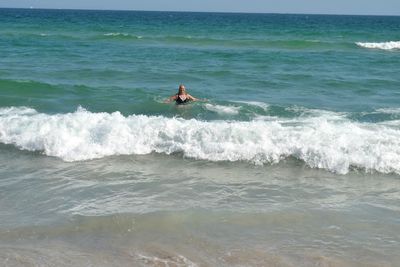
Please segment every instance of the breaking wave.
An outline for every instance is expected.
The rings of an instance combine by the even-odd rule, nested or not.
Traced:
[[[337,173],[346,174],[352,167],[385,173],[400,173],[400,122],[394,124],[372,123],[363,123],[352,121],[342,116],[323,112],[320,116],[289,119],[281,118],[265,120],[261,119],[250,121],[202,121],[194,119],[170,118],[159,116],[136,115],[124,116],[120,112],[108,113],[93,113],[81,108],[72,113],[51,115],[37,112],[33,109],[21,107],[0,108],[0,143],[12,144],[21,149],[32,151],[42,151],[45,155],[58,157],[66,161],[88,160],[113,155],[141,155],[155,152],[167,154],[182,153],[185,157],[213,161],[245,161],[257,164],[276,163],[288,157],[293,157],[303,161],[312,168],[322,168]]]
[[[356,42],[357,45],[364,48],[377,49],[387,50],[400,49],[400,41],[391,41],[387,42],[380,42],[376,43],[372,42],[368,43]]]

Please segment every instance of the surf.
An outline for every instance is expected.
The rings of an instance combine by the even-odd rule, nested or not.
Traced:
[[[400,49],[400,41],[391,41],[387,42],[356,42],[356,46],[357,45],[360,47],[372,49],[390,50],[399,49]]]
[[[106,113],[93,113],[80,107],[75,112],[62,114],[46,114],[27,107],[0,108],[0,143],[13,145],[23,150],[39,151],[48,156],[56,157],[69,162],[95,159],[115,155],[143,155],[153,153],[160,153],[169,155],[178,153],[186,157],[198,160],[219,161],[242,161],[257,165],[274,164],[291,157],[301,160],[311,168],[321,168],[335,173],[346,174],[353,168],[384,173],[400,173],[400,128],[398,122],[389,124],[379,123],[363,123],[351,121],[345,117],[327,113],[312,117],[281,118],[265,120],[261,118],[250,121],[229,121],[225,120],[203,121],[195,119],[171,118],[161,116],[135,115],[124,116],[120,112]]]

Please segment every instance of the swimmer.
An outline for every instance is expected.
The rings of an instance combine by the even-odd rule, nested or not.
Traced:
[[[178,93],[165,100],[165,103],[169,103],[173,101],[175,101],[177,105],[180,105],[189,103],[191,101],[207,101],[205,100],[196,98],[187,93],[184,85],[182,83],[179,87]]]

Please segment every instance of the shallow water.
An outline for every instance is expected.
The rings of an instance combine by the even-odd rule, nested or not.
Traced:
[[[67,163],[55,158],[20,152],[11,147],[2,147],[2,178],[1,183],[2,189],[1,252],[2,260],[11,266],[20,264],[67,265],[79,266],[83,263],[105,266],[113,263],[124,266],[132,266],[132,261],[138,264],[162,266],[166,262],[180,266],[250,265],[259,266],[274,264],[278,266],[320,266],[394,266],[398,260],[400,183],[396,175],[367,174],[354,172],[340,176],[321,170],[310,169],[301,162],[294,159],[272,166],[254,166],[243,163],[218,163],[180,159],[180,155],[170,156],[155,155],[114,157],[77,163]],[[15,169],[20,169],[24,174],[15,175]]]

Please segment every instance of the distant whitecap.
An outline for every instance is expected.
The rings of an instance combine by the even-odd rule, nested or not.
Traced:
[[[400,41],[391,41],[387,42],[378,42],[376,43],[372,42],[368,43],[356,42],[357,45],[364,48],[377,49],[387,50],[400,49]]]

